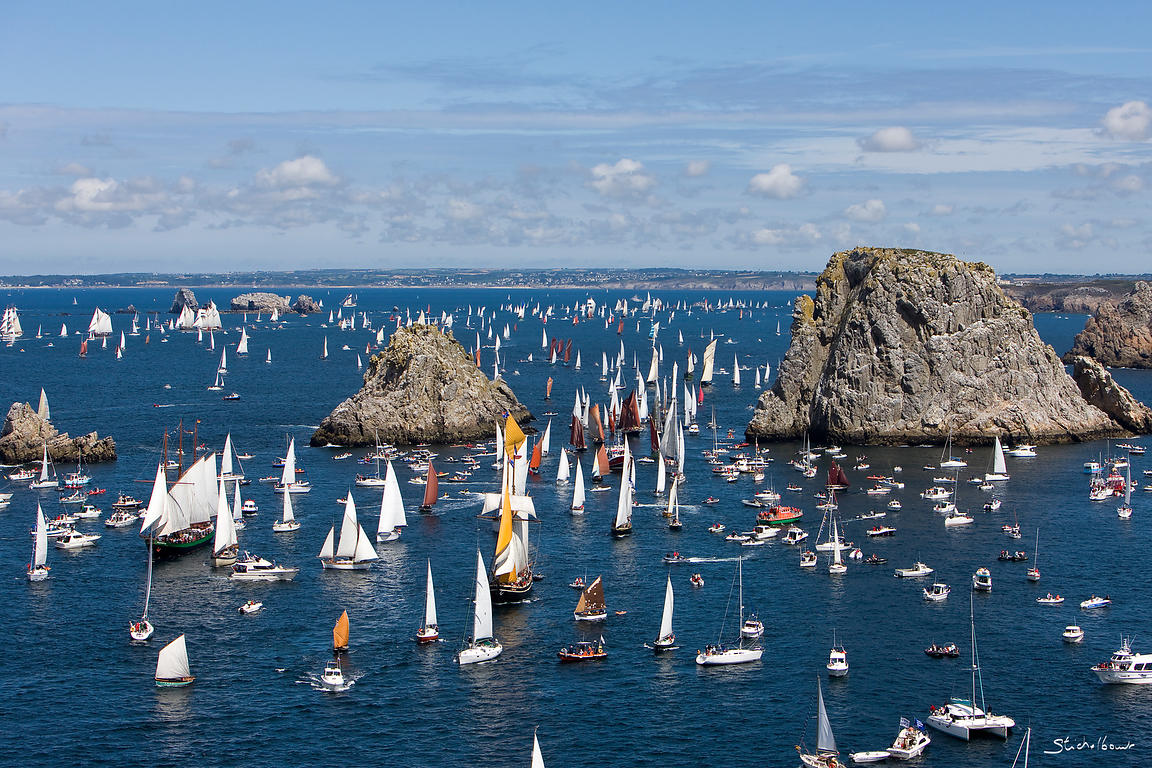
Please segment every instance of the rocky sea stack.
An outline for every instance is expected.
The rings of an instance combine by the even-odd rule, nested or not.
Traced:
[[[474,358],[451,336],[428,324],[396,329],[385,349],[372,357],[364,376],[364,385],[357,394],[341,403],[323,420],[311,439],[311,445],[372,445],[377,440],[395,444],[448,443],[492,437],[504,414],[509,412],[522,424],[533,418],[503,380],[491,381],[476,367]]]
[[[292,304],[291,309],[300,314],[307,314],[320,312],[322,308],[318,304],[312,297],[305,295],[299,295],[295,302]]]
[[[835,254],[817,281],[816,300],[806,295],[797,299],[793,316],[791,344],[772,388],[761,396],[746,434],[750,438],[797,439],[807,430],[814,440],[859,444],[897,444],[944,440],[950,434],[959,443],[990,443],[995,435],[1010,442],[1048,443],[1078,441],[1127,434],[1127,430],[1099,408],[1086,401],[1054,350],[1037,335],[1030,313],[1003,293],[989,265],[964,262],[952,256],[915,250],[860,248]]]
[[[282,297],[270,292],[255,292],[243,294],[232,299],[230,303],[231,311],[245,311],[266,312],[270,313],[274,310],[285,314],[290,308],[290,303],[288,297]]]
[[[175,294],[172,306],[169,312],[172,314],[180,314],[185,306],[195,312],[199,307],[194,292],[190,289],[186,288],[179,288]]]
[[[1102,304],[1087,322],[1084,329],[1075,337],[1072,349],[1065,356],[1065,362],[1073,363],[1077,356],[1091,356],[1106,366],[1137,368],[1152,368],[1152,283],[1138,281],[1130,294],[1117,305]]]
[[[75,461],[81,454],[84,462],[93,463],[117,460],[115,442],[111,437],[99,438],[96,431],[73,439],[66,433],[59,433],[51,423],[42,417],[27,403],[16,402],[10,408],[0,434],[0,461],[7,464],[18,464],[41,461],[45,443],[50,457],[54,462]]]

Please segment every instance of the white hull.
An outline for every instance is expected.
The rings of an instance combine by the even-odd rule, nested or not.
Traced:
[[[763,649],[743,649],[737,648],[709,654],[699,653],[696,658],[696,663],[701,666],[722,665],[728,665],[760,661]]]
[[[242,573],[234,572],[230,574],[229,578],[236,581],[292,581],[300,570],[296,568],[284,568],[271,571],[263,571],[252,573]]]
[[[1100,681],[1109,684],[1152,684],[1152,671],[1126,671],[1093,669]]]
[[[284,522],[275,522],[272,527],[273,532],[280,533],[293,532],[299,529],[302,525],[297,521],[293,520],[286,523]]]
[[[495,660],[502,652],[502,646],[497,642],[493,640],[491,645],[476,645],[463,649],[458,652],[456,660],[460,665],[489,662]]]
[[[230,555],[214,556],[212,561],[214,567],[229,567],[235,564],[238,558],[236,554],[234,553]]]
[[[376,541],[380,543],[395,541],[399,539],[401,535],[400,530],[392,530],[394,531],[381,532],[377,534]]]
[[[144,618],[140,622],[130,625],[130,638],[135,641],[140,642],[148,640],[152,635],[154,631],[153,625]]]
[[[968,741],[973,734],[985,733],[997,736],[1003,739],[1007,739],[1011,728],[1016,724],[1011,718],[999,716],[954,719],[944,715],[937,714],[929,717],[926,721],[928,725],[952,736]]]
[[[30,582],[39,582],[47,579],[49,572],[48,566],[37,566],[27,571],[27,577]]]
[[[373,561],[360,562],[356,562],[348,560],[321,560],[323,569],[342,570],[368,570],[371,566]]]

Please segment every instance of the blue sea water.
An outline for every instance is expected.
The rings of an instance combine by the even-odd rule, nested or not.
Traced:
[[[147,557],[134,529],[106,529],[99,520],[79,524],[104,536],[94,548],[73,554],[50,549],[51,578],[37,585],[24,580],[37,497],[51,516],[62,510],[55,495],[16,487],[11,507],[0,512],[0,596],[8,619],[0,665],[0,762],[8,764],[196,764],[311,765],[336,761],[431,766],[527,766],[534,728],[551,766],[796,765],[795,744],[812,741],[818,677],[841,752],[887,748],[902,716],[926,719],[930,706],[969,692],[969,583],[976,567],[990,567],[995,589],[974,599],[985,696],[991,711],[1012,715],[1019,724],[1012,739],[962,742],[935,733],[922,766],[1010,766],[1025,727],[1032,726],[1034,765],[1141,765],[1152,748],[1152,686],[1102,686],[1088,670],[1130,633],[1137,651],[1150,648],[1150,585],[1140,565],[1149,546],[1150,493],[1137,492],[1131,521],[1118,520],[1113,502],[1090,503],[1081,463],[1110,451],[1105,442],[1041,448],[1037,459],[1008,459],[1012,479],[994,492],[1005,501],[999,513],[981,512],[987,494],[962,483],[958,504],[974,511],[975,525],[951,531],[918,495],[933,479],[921,466],[939,461],[940,447],[848,448],[842,464],[854,486],[838,500],[849,539],[890,561],[879,568],[853,562],[843,578],[799,569],[797,551],[777,541],[746,549],[705,531],[713,521],[748,530],[756,512],[739,503],[757,490],[749,475],[732,484],[713,478],[700,452],[712,446],[709,430],[689,438],[680,534],[667,531],[654,488],[655,465],[639,464],[635,535],[619,541],[607,535],[617,493],[589,494],[584,517],[567,513],[571,487],[552,482],[577,385],[605,404],[607,383],[598,380],[601,350],[613,358],[621,340],[647,370],[649,322],[625,321],[622,337],[599,320],[574,325],[554,317],[544,328],[550,337],[575,339],[583,370],[546,364],[539,318],[518,319],[497,309],[508,302],[559,307],[590,296],[610,305],[630,292],[535,290],[360,290],[358,310],[386,327],[392,307],[454,312],[457,338],[472,347],[476,331],[465,328],[469,306],[496,312],[495,329],[515,328],[501,349],[506,379],[543,428],[553,410],[553,450],[531,490],[541,521],[533,530],[542,580],[530,604],[497,608],[495,625],[505,653],[494,663],[461,669],[451,659],[470,626],[469,601],[477,547],[490,565],[495,539],[474,497],[442,501],[430,516],[417,513],[422,487],[401,483],[410,522],[400,542],[379,545],[381,560],[369,573],[324,573],[315,557],[359,466],[306,443],[317,423],[362,382],[355,364],[373,333],[325,327],[327,316],[289,317],[277,329],[249,314],[250,355],[234,355],[242,315],[226,314],[216,345],[230,348],[226,389],[243,397],[231,403],[208,391],[220,354],[187,333],[129,337],[122,361],[111,350],[130,316],[112,315],[116,337],[79,360],[80,337],[94,306],[166,313],[173,292],[154,288],[0,292],[0,303],[19,306],[26,336],[0,352],[0,403],[36,400],[42,386],[49,395],[54,425],[75,435],[93,430],[116,437],[119,461],[90,467],[105,512],[119,490],[146,498],[165,432],[182,419],[203,444],[218,449],[231,432],[251,479],[279,472],[270,465],[292,434],[314,491],[292,499],[303,529],[289,536],[270,532],[281,505],[269,486],[253,482],[242,491],[261,506],[240,536],[242,547],[302,569],[292,584],[234,584],[208,567],[206,551],[155,566],[151,611],[157,634],[145,647],[128,644],[127,627],[142,607]],[[718,334],[717,367],[747,366],[740,389],[719,372],[700,409],[702,426],[715,408],[722,443],[731,428],[739,441],[757,397],[750,366],[779,363],[787,347],[791,294],[661,293],[666,302],[728,299],[770,302],[766,310],[661,313],[662,374]],[[744,603],[766,623],[763,661],[733,668],[698,668],[695,649],[735,632],[731,588],[739,555],[744,555]],[[854,516],[885,504],[863,493],[867,474],[887,472],[902,465],[904,509],[882,521],[899,529],[894,538],[870,541]],[[351,617],[351,690],[334,696],[309,684],[329,656],[332,625],[345,608]],[[159,647],[185,632],[196,683],[186,690],[157,690],[151,681]],[[803,525],[814,535],[820,518],[814,497],[825,475],[807,481],[785,464],[799,446],[779,443],[765,486],[801,482],[805,492],[784,499],[805,509]],[[610,617],[602,627],[579,626],[571,618],[577,595],[566,583],[577,576],[603,576]],[[658,657],[643,647],[657,632],[666,577],[672,573],[680,650]],[[421,648],[412,640],[422,614],[426,560],[434,570],[443,643]],[[929,605],[921,597],[922,580],[896,580],[891,570],[920,559],[955,589],[947,602]],[[560,645],[602,634],[610,656],[599,663],[565,665],[555,658]],[[1039,332],[1062,353],[1084,317],[1037,315]],[[1000,549],[1032,549],[1038,527],[1040,584],[1025,581],[1026,564],[997,562]],[[834,635],[849,653],[850,675],[830,681],[823,670]],[[441,484],[453,496],[498,486],[488,458],[469,485]],[[1152,373],[1116,370],[1117,378],[1146,402],[1152,401]],[[362,520],[374,532],[380,492],[353,488]],[[961,647],[960,660],[930,660],[922,648],[951,640]],[[1111,595],[1113,607],[1089,613],[1077,605],[1091,593]],[[671,550],[715,561],[668,567],[660,557]],[[1071,622],[1086,629],[1082,645],[1064,645],[1059,634]],[[974,473],[989,466],[988,448],[965,454]],[[1034,598],[1049,591],[1067,596],[1063,607],[1039,606]],[[265,611],[246,617],[236,610],[248,598],[264,601]],[[1025,538],[1009,540],[999,527],[1018,518]],[[222,305],[240,290],[198,290]],[[1143,486],[1152,460],[1136,458],[1132,470]],[[1096,747],[1058,754],[1057,738]],[[705,575],[704,589],[689,587],[692,572]],[[547,377],[555,378],[552,400],[543,401]],[[343,293],[318,294],[333,309]],[[493,350],[485,348],[482,368],[490,374]],[[442,456],[463,456],[462,447],[439,449]],[[851,469],[867,453],[871,470]],[[326,337],[331,357],[317,359]],[[74,335],[56,338],[63,321]]]

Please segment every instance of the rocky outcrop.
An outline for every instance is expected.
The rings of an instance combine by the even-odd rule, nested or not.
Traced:
[[[117,456],[114,440],[110,437],[99,438],[96,431],[73,439],[66,433],[59,433],[50,422],[40,417],[30,404],[16,402],[11,406],[0,434],[0,461],[9,464],[27,463],[41,460],[45,443],[52,461],[76,461],[80,455],[87,464],[115,460]]]
[[[1126,431],[1107,414],[1085,400],[1053,349],[1041,340],[1027,311],[1003,293],[990,266],[964,262],[948,255],[909,250],[860,248],[835,254],[817,281],[816,299],[801,295],[793,313],[792,341],[772,389],[761,396],[746,434],[751,438],[794,439],[809,431],[816,440],[863,444],[892,444],[944,440],[950,433],[958,443],[985,443],[997,435],[1006,440],[1039,443],[1078,441],[1122,434]]]
[[[185,288],[179,288],[175,294],[172,306],[169,311],[173,314],[180,314],[183,308],[187,305],[194,313],[199,307],[194,293],[191,289]]]
[[[357,394],[341,403],[323,420],[311,439],[311,445],[372,445],[377,440],[396,444],[449,443],[493,437],[504,414],[511,413],[522,425],[533,418],[504,381],[490,381],[476,366],[474,358],[451,336],[428,324],[396,329],[385,349],[372,357],[364,377],[364,385]]]
[[[1138,281],[1126,298],[1117,305],[1107,304],[1101,305],[1087,322],[1084,329],[1075,337],[1072,349],[1064,356],[1065,362],[1072,363],[1078,356],[1091,356],[1106,366],[1137,368],[1152,368],[1152,283]]]
[[[1084,356],[1077,356],[1072,360],[1073,368],[1072,375],[1086,401],[1109,415],[1124,428],[1132,432],[1144,434],[1152,432],[1152,409],[1136,400],[1126,389],[1115,382],[1111,374],[1095,359]]]
[[[312,297],[304,295],[300,295],[292,305],[291,309],[300,314],[307,314],[320,312],[322,308],[314,301]]]
[[[231,299],[230,306],[232,311],[266,312],[270,313],[274,310],[281,313],[289,312],[290,306],[289,297],[282,297],[269,292],[246,293]]]
[[[132,304],[127,305],[129,306],[116,310],[116,314],[132,314],[134,315],[138,313],[137,308]]]

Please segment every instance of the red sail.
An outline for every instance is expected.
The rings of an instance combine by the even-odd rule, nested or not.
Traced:
[[[697,390],[697,400],[698,404],[703,404],[704,400],[704,392],[702,387]]]
[[[438,478],[431,459],[429,461],[426,481],[426,485],[422,507],[422,509],[431,509],[438,497]]]
[[[836,462],[832,462],[828,474],[828,486],[838,488],[847,488],[851,485],[843,471]]]
[[[610,472],[610,465],[609,460],[605,446],[601,444],[596,455],[596,460],[593,469],[593,477],[602,477]]]
[[[635,432],[641,429],[638,406],[638,400],[635,391],[632,391],[621,405],[621,409],[619,425],[620,430],[626,432]]]
[[[658,437],[654,423],[655,419],[650,417],[648,421],[650,435],[651,453],[658,453],[660,449]]]
[[[616,430],[616,420],[614,412],[609,411],[608,415],[609,427],[610,434],[614,435]]]
[[[592,431],[594,442],[604,442],[605,438],[603,427],[600,417],[598,404],[593,403],[590,408],[589,416],[590,428]]]
[[[566,344],[564,351],[563,360],[564,363],[568,363],[570,360],[572,348],[572,341],[573,340],[569,339]]]
[[[577,416],[573,415],[570,430],[570,444],[577,450],[582,451],[586,449],[586,445],[584,431],[581,421]]]
[[[623,320],[621,320],[618,325],[617,330],[617,335],[622,335],[623,324]]]

